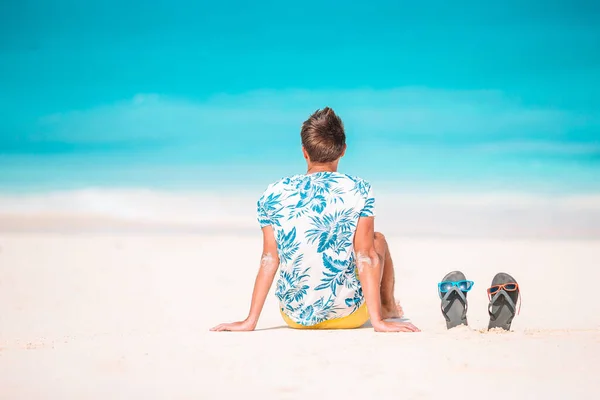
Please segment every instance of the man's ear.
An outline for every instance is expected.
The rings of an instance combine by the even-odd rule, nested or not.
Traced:
[[[344,147],[341,155],[340,158],[344,156],[346,152],[347,146],[348,145],[344,144]]]
[[[308,154],[305,148],[304,147],[303,145],[302,148],[303,155],[306,161],[310,161],[309,155]]]

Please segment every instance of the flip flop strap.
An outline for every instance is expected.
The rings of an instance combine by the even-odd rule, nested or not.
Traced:
[[[495,302],[501,298],[499,297],[504,297],[505,300],[507,305],[512,311],[512,312],[516,314],[517,310],[517,308],[515,304],[507,292],[503,289],[499,291],[493,296],[489,304],[488,309],[490,316],[496,317],[496,315],[492,313],[491,309]]]
[[[462,291],[455,287],[453,287],[449,290],[443,295],[441,305],[442,312],[445,314],[446,308],[450,306],[452,302],[449,298],[452,293],[456,293],[462,301],[464,305],[464,311],[463,309],[462,319],[466,318],[468,307],[468,303],[466,297]]]

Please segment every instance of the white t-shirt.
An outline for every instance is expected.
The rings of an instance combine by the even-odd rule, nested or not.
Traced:
[[[269,185],[257,204],[258,220],[261,227],[272,225],[276,237],[280,262],[276,292],[282,311],[296,323],[308,326],[327,320],[346,316],[357,310],[364,302],[361,285],[357,277],[353,241],[359,217],[375,216],[375,201],[370,184],[363,179],[336,172],[320,172],[312,174],[287,177]]]

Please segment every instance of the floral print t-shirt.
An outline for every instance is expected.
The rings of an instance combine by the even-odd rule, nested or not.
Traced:
[[[363,179],[336,172],[319,172],[314,174],[289,176],[270,185],[257,203],[258,220],[261,228],[269,225],[273,227],[277,243],[280,263],[276,293],[282,311],[291,319],[301,325],[310,326],[326,320],[346,316],[357,310],[364,302],[361,285],[357,277],[353,241],[359,217],[375,216],[375,201],[370,184]]]

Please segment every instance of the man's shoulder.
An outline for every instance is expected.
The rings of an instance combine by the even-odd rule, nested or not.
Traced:
[[[353,191],[361,194],[362,195],[366,195],[372,192],[372,186],[369,181],[358,176],[347,174],[342,174],[348,181],[353,187]]]
[[[366,185],[371,186],[370,182],[367,180],[358,176],[354,175],[346,174],[341,174],[345,177],[353,182],[357,184],[362,184]]]
[[[261,197],[265,197],[270,195],[274,195],[282,191],[290,186],[294,181],[298,179],[299,175],[293,175],[289,176],[283,177],[269,184],[268,184]]]

